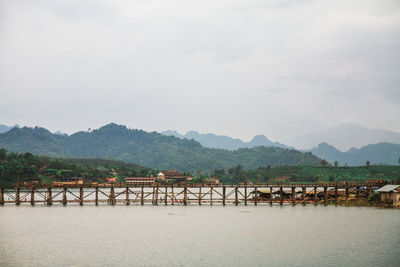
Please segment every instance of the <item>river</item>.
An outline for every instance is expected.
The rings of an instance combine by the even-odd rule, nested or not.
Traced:
[[[400,266],[400,211],[393,209],[302,205],[246,206],[139,206],[131,205],[101,206],[55,205],[51,207],[38,205],[34,207],[7,205],[0,207],[0,266],[252,266]]]

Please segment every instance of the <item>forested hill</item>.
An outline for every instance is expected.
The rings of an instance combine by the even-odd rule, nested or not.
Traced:
[[[15,128],[0,135],[0,146],[8,150],[20,152],[28,152],[55,157],[102,158],[126,161],[157,169],[176,169],[182,171],[211,170],[231,167],[240,164],[247,169],[253,169],[261,166],[294,165],[319,165],[321,160],[310,153],[303,153],[299,151],[272,147],[258,147],[241,149],[233,151],[206,148],[193,140],[181,139],[171,136],[167,136],[154,132],[149,133],[141,130],[129,129],[124,126],[118,125],[112,123],[90,132],[78,132],[69,136],[53,134],[44,128]]]

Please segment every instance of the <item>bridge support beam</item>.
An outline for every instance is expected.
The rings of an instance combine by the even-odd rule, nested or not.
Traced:
[[[222,202],[223,205],[225,205],[226,193],[226,188],[224,185],[223,187]]]
[[[33,207],[35,204],[35,196],[34,198],[35,192],[35,190],[32,186],[31,191],[30,203]]]
[[[202,189],[201,191],[202,187],[200,185],[199,189],[198,204],[201,205],[202,193],[201,194]]]
[[[335,185],[335,202],[338,203],[338,187],[339,186]]]
[[[302,205],[306,205],[306,188],[304,185],[302,188]]]
[[[324,205],[327,205],[327,187],[325,184],[324,189]]]
[[[18,188],[20,187],[16,188],[15,203],[16,205],[20,205],[20,188]]]
[[[244,202],[247,207],[247,184],[244,188]]]
[[[283,205],[283,189],[281,185],[280,188],[280,205]]]
[[[296,205],[296,195],[295,186],[293,186],[292,189],[292,204],[293,206]]]
[[[112,186],[110,190],[110,194],[108,200],[108,204],[113,205],[117,204],[116,203],[116,201],[114,187]]]
[[[83,188],[81,185],[80,190],[79,201],[79,205],[81,205],[82,207],[83,203]]]
[[[213,205],[213,188],[211,185],[210,192],[210,205]]]
[[[46,203],[49,207],[50,206],[53,204],[52,197],[52,191],[51,187],[48,187],[47,190],[47,196]]]
[[[235,204],[237,207],[238,203],[238,187],[235,187]]]
[[[186,207],[187,203],[187,188],[185,185],[184,190],[184,197],[183,202]]]
[[[314,204],[317,205],[318,199],[318,193],[317,186],[314,186]]]
[[[63,206],[66,206],[67,204],[67,199],[66,192],[67,194],[67,189],[64,185],[63,189],[62,202]]]
[[[129,205],[130,204],[129,195],[129,187],[126,187],[126,205]]]
[[[0,205],[4,205],[4,188],[0,188]]]
[[[140,200],[141,205],[144,205],[144,188],[142,185],[141,189],[141,193]]]
[[[270,190],[269,203],[271,207],[273,203],[273,188],[271,185]]]
[[[168,190],[168,187],[165,187],[164,203],[166,206],[167,204],[168,192],[167,194]]]
[[[99,192],[97,185],[95,188],[95,204],[97,207],[98,203],[98,190]]]
[[[257,205],[258,197],[258,191],[257,187],[255,187],[254,192],[254,205]]]

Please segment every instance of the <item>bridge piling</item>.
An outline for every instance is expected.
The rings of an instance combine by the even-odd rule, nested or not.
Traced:
[[[0,188],[0,205],[4,205],[4,188]]]
[[[16,188],[15,203],[16,205],[20,205],[20,188],[18,187]]]
[[[235,187],[235,204],[237,207],[238,203],[238,187]]]
[[[80,186],[80,190],[79,201],[79,205],[81,205],[82,207],[83,203],[83,188],[84,187]]]
[[[317,191],[317,186],[314,186],[314,205],[317,205],[318,199],[318,191],[317,193],[318,189]]]
[[[98,188],[96,185],[95,190],[95,204],[97,207],[98,203]]]
[[[129,205],[130,204],[129,195],[129,187],[126,187],[126,205]]]
[[[295,206],[296,204],[296,193],[295,188],[297,187],[293,186],[292,189],[292,205]]]
[[[257,187],[255,187],[254,190],[254,205],[257,205],[258,196]]]
[[[63,206],[66,206],[67,204],[67,199],[66,192],[67,194],[67,189],[64,185],[63,190],[62,202]]]
[[[224,185],[223,187],[222,202],[223,205],[225,205],[226,193],[226,188]]]
[[[283,189],[281,185],[280,188],[280,205],[283,205]]]
[[[32,187],[30,193],[31,194],[30,201],[31,206],[34,206],[35,202],[35,197],[34,199],[35,191],[34,187]]]

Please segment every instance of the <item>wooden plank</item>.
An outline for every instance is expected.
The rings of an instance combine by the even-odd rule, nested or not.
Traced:
[[[304,185],[302,188],[302,205],[306,205],[306,188]]]
[[[283,189],[281,185],[280,188],[280,205],[283,205]]]

